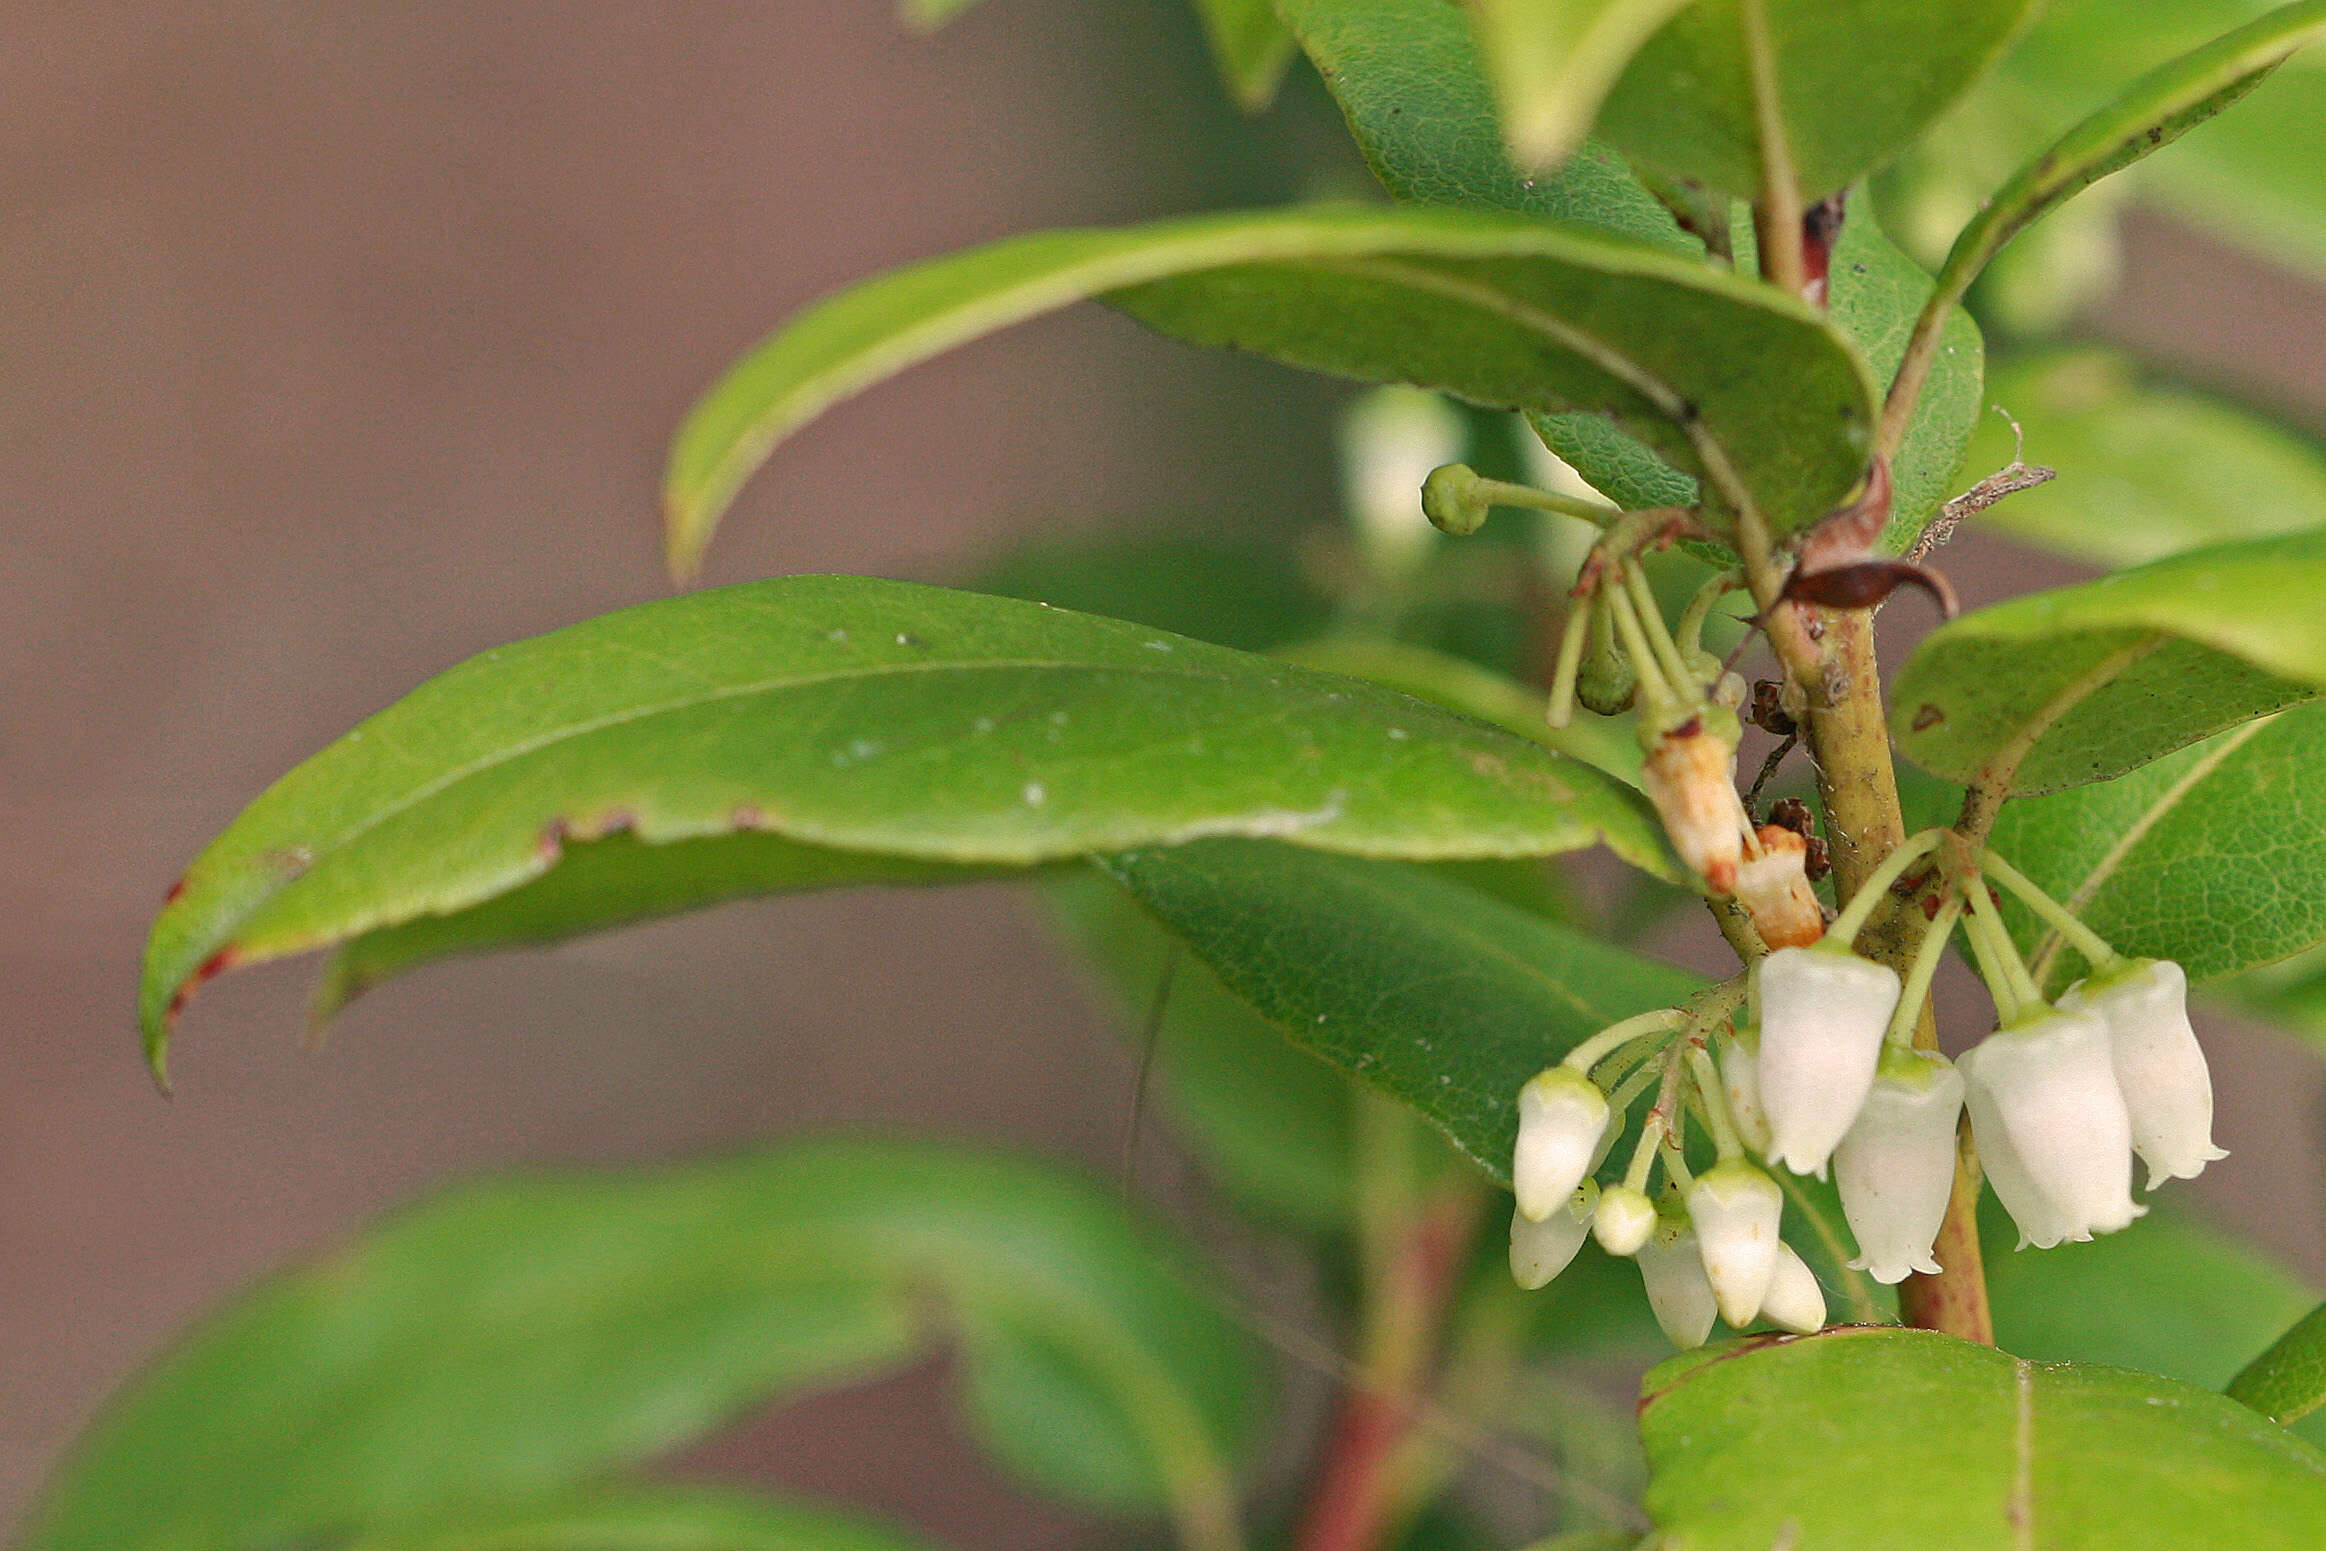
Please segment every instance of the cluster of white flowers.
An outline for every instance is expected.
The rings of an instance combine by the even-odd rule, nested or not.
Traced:
[[[1736,990],[1750,995],[1731,1032],[1714,1031],[1744,995],[1709,996],[1692,1012],[1653,1013],[1615,1025],[1527,1084],[1521,1095],[1511,1265],[1522,1286],[1542,1286],[1574,1257],[1588,1233],[1611,1253],[1636,1256],[1658,1323],[1682,1347],[1702,1343],[1717,1317],[1740,1329],[1760,1319],[1788,1331],[1819,1328],[1825,1304],[1815,1277],[1778,1233],[1784,1194],[1768,1167],[1834,1181],[1859,1254],[1849,1264],[1886,1284],[1942,1269],[1933,1253],[1957,1178],[1957,1123],[1966,1110],[1984,1171],[2028,1244],[2045,1247],[2123,1228],[2146,1210],[2132,1199],[2132,1157],[2148,1163],[2150,1189],[2225,1155],[2211,1143],[2212,1095],[2205,1060],[2186,1015],[2186,976],[2172,961],[2121,958],[1998,856],[1946,875],[1930,932],[1907,977],[1854,953],[1854,933],[1905,869],[1949,838],[1936,830],[1903,846],[1819,942],[1771,951]],[[1998,1002],[1999,1027],[1956,1063],[1911,1041],[1938,959],[1958,923]],[[2095,967],[2053,1003],[2041,997],[1987,894],[1987,876],[2021,896]],[[1627,1121],[1628,1105],[1661,1076],[1661,1086],[1621,1180],[1593,1180]],[[1718,1158],[1691,1176],[1681,1122],[1697,1114]],[[1667,1179],[1659,1201],[1646,1191],[1658,1163]],[[1605,1089],[1590,1074],[1604,1061],[1613,1079]]]

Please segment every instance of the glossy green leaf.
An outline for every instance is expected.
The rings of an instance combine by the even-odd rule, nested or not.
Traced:
[[[813,846],[927,863],[1014,865],[1217,833],[1270,834],[1363,853],[1434,857],[1546,854],[1604,840],[1645,867],[1667,866],[1661,832],[1635,793],[1589,766],[1393,692],[1148,629],[1022,602],[876,579],[802,576],[664,600],[489,652],[418,689],[282,779],[197,859],[152,931],[141,1008],[151,1052],[160,1057],[172,1004],[205,975],[486,903],[549,872],[569,841],[624,831],[649,845],[614,857],[629,883],[670,899],[707,886],[681,873],[641,886],[638,871],[675,858],[660,844],[756,830]],[[771,847],[722,857],[826,882],[897,874],[814,853]],[[613,919],[624,898],[597,894],[590,907]]]
[[[1132,1038],[1142,1038],[1157,1015],[1150,1106],[1168,1116],[1217,1179],[1247,1207],[1277,1221],[1316,1231],[1346,1228],[1350,1210],[1351,1086],[1344,1075],[1292,1044],[1097,870],[1066,870],[1043,890],[1051,920]]]
[[[966,882],[1005,872],[805,844],[776,835],[746,832],[650,845],[624,833],[564,846],[554,867],[515,888],[449,914],[427,914],[359,933],[333,952],[317,985],[310,1012],[316,1028],[325,1025],[356,998],[398,974],[452,956],[547,944],[606,929],[748,897],[842,887]]]
[[[2193,983],[2272,963],[2326,940],[2326,702],[2314,702],[2253,721],[2111,780],[2006,805],[1995,827],[1994,846],[2122,953],[2178,960]],[[2013,911],[2014,931],[2030,946],[2044,934],[2034,919]],[[2081,972],[2081,960],[2069,954],[2051,977],[2056,983]]]
[[[631,1487],[509,1508],[477,1508],[430,1526],[362,1535],[350,1542],[336,1542],[337,1551],[926,1551],[927,1541],[832,1510],[702,1488]]]
[[[2295,1323],[2278,1341],[2237,1374],[2227,1389],[2230,1397],[2285,1425],[2295,1422],[2326,1405],[2326,1305],[2322,1305]]]
[[[1519,1085],[1593,1032],[1633,1013],[1674,1003],[1696,985],[1684,972],[1613,947],[1416,868],[1330,857],[1274,845],[1215,841],[1109,857],[1101,864],[1232,990],[1303,1047],[1416,1109],[1497,1180],[1507,1183]]]
[[[697,1438],[750,1406],[911,1362],[943,1335],[960,1339],[972,1418],[995,1413],[988,1391],[1020,1395],[1030,1361],[1070,1362],[1077,1389],[1073,1432],[998,1440],[1041,1486],[1111,1508],[1218,1499],[1254,1418],[1250,1353],[1183,1253],[1133,1224],[1117,1200],[1044,1166],[955,1148],[828,1142],[747,1158],[635,1172],[516,1176],[461,1187],[387,1221],[319,1264],[273,1279],[208,1320],[125,1392],[82,1443],[31,1523],[24,1551],[178,1551],[189,1547],[290,1545],[323,1533],[424,1524],[475,1504],[547,1498]]]
[[[2088,347],[2048,352],[2014,361],[1993,376],[1988,396],[2023,427],[2027,460],[2057,469],[2056,481],[2015,495],[1988,509],[1978,521],[2015,539],[2106,567],[2136,564],[2207,544],[2326,526],[2326,457],[2310,442],[2220,400],[2142,381],[2132,362],[2102,348]],[[1974,468],[2002,467],[2012,457],[2016,439],[2001,415],[1989,415],[1975,438],[1969,460]]]
[[[1966,781],[1997,752],[2028,745],[2011,790],[2031,795],[2118,775],[2212,733],[2320,694],[2326,678],[2326,531],[2209,547],[2075,586],[2028,595],[1960,617],[1924,639],[1901,670],[1892,691],[1892,734],[1901,752],[1936,775]]]
[[[2016,1230],[1989,1195],[1982,1216],[1982,1235],[1997,1344],[2007,1353],[2041,1362],[2105,1363],[2217,1390],[2317,1301],[2317,1290],[2258,1253],[2159,1206],[2128,1230],[2046,1251],[2015,1251]]]
[[[2134,164],[2231,105],[2294,52],[2326,33],[2326,0],[2297,0],[2149,71],[2064,134],[1996,191],[1958,236],[1940,273],[1940,296],[1957,300],[2010,238],[2089,185]]]
[[[1563,167],[1539,177],[1518,171],[1505,147],[1471,27],[1461,8],[1436,0],[1279,0],[1280,9],[1345,115],[1355,143],[1385,187],[1405,203],[1505,209],[1562,222],[1593,226],[1692,257],[1702,250],[1620,159],[1605,147],[1587,143]]]
[[[1821,517],[1862,472],[1874,410],[1862,365],[1820,317],[1773,290],[1613,236],[1479,211],[1317,206],[1178,221],[1127,230],[1057,232],[1014,238],[895,272],[821,301],[745,357],[690,413],[678,436],[664,487],[669,551],[677,568],[690,570],[735,491],[781,440],[832,404],[912,364],[998,329],[1099,295],[1157,330],[1196,344],[1243,349],[1304,368],[1372,381],[1408,381],[1493,407],[1607,412],[1691,472],[1708,461],[1735,470],[1724,498],[1753,501],[1779,533]],[[1786,380],[1785,394],[1766,391],[1772,373]]]
[[[2037,1364],[1929,1331],[1848,1328],[1814,1337],[1741,1343],[1681,1355],[1650,1373],[1640,1417],[1652,1474],[1646,1504],[1666,1543],[1696,1551],[1769,1551],[1770,1546],[1847,1547],[1852,1551],[2007,1551],[2169,1546],[2175,1551],[2289,1551],[2313,1545],[2326,1515],[2326,1455],[2225,1397],[2168,1380],[2112,1368]]]
[[[1473,9],[1480,47],[1514,158],[1524,166],[1543,170],[1561,164],[1583,142],[1605,98],[1641,46],[1689,0],[1479,0]]]
[[[2031,10],[2028,0],[1760,0],[1766,16],[1779,110],[1803,199],[1819,200],[1890,160],[1920,134],[1995,58]],[[1762,159],[1745,40],[1746,0],[1694,0],[1642,46],[1606,100],[1597,122],[1601,134],[1642,165],[1742,198],[1760,193]]]
[[[1295,49],[1294,41],[1269,0],[1193,0],[1221,77],[1239,106],[1252,113],[1265,108],[1274,97]]]
[[[1978,326],[1958,307],[1947,319],[1932,365],[1892,467],[1892,516],[1877,546],[1885,554],[1901,554],[1911,547],[1946,499],[1953,496],[1982,407],[1984,348]],[[1917,318],[1931,292],[1932,278],[1890,240],[1868,211],[1846,221],[1831,258],[1828,288],[1830,319],[1865,357],[1877,381],[1887,385],[1900,366]],[[1694,484],[1602,418],[1570,415],[1530,417],[1543,441],[1607,496],[1628,509],[1688,503],[1695,499]],[[1734,240],[1740,266],[1754,262],[1750,224],[1739,217]]]

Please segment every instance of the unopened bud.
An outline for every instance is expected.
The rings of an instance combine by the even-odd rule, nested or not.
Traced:
[[[1824,1326],[1826,1315],[1826,1299],[1814,1273],[1790,1245],[1780,1243],[1774,1272],[1760,1311],[1761,1318],[1783,1330],[1796,1334],[1814,1334]]]
[[[1734,737],[1724,739],[1708,726],[1709,717],[1698,714],[1656,737],[1646,756],[1642,782],[1681,861],[1719,894],[1733,893],[1742,856],[1741,810],[1731,776],[1736,747]]]
[[[1619,1183],[1605,1190],[1600,1196],[1592,1227],[1593,1235],[1608,1254],[1627,1258],[1638,1253],[1656,1227],[1657,1215],[1653,1202],[1640,1190]]]
[[[1610,1114],[1606,1095],[1584,1074],[1562,1064],[1546,1069],[1521,1087],[1518,1103],[1520,1117],[1511,1178],[1520,1213],[1538,1223],[1567,1202],[1591,1169]]]
[[[2031,1188],[2052,1211],[2043,1228],[2075,1241],[2122,1229],[2145,1211],[2130,1198],[2131,1139],[2129,1118],[2114,1075],[2106,1026],[2091,1012],[2053,1011],[1996,1032],[1962,1057],[1960,1067],[1972,1105],[1974,1133],[1984,1154],[1991,1135],[2001,1134]],[[2020,1224],[2032,1242],[2044,1241],[2023,1218]]]
[[[1743,859],[1737,869],[1735,893],[1762,939],[1771,949],[1809,946],[1823,937],[1826,918],[1806,875],[1808,841],[1792,830],[1772,824],[1759,828],[1760,855]]]
[[[1709,1336],[1719,1311],[1695,1236],[1681,1215],[1666,1213],[1636,1255],[1652,1311],[1660,1329],[1677,1348],[1690,1349],[1702,1345]]]
[[[1686,1195],[1687,1210],[1721,1316],[1734,1328],[1745,1328],[1757,1315],[1775,1269],[1783,1195],[1775,1180],[1742,1159],[1719,1163],[1696,1178]]]
[[[1949,1061],[1934,1052],[1889,1050],[1860,1114],[1834,1154],[1835,1175],[1844,1213],[1858,1244],[1860,1255],[1849,1263],[1887,1285],[1902,1281],[1910,1272],[1938,1273],[1931,1249],[1947,1212],[1955,1175],[1958,1121],[1963,1104],[1964,1080]]]
[[[1780,949],[1760,961],[1757,976],[1762,1021],[1757,1066],[1761,1104],[1771,1133],[1770,1158],[1797,1173],[1825,1177],[1831,1155],[1855,1121],[1872,1085],[1887,1027],[1903,989],[1895,971],[1849,952],[1820,947]]]
[[[1547,1285],[1571,1263],[1591,1229],[1599,1195],[1596,1183],[1586,1180],[1566,1204],[1537,1222],[1516,1211],[1511,1219],[1509,1260],[1512,1276],[1520,1288],[1532,1291]]]
[[[2108,1030],[2112,1064],[2129,1117],[2133,1147],[2149,1168],[2148,1188],[2152,1190],[2169,1178],[2195,1178],[2208,1163],[2228,1155],[2211,1140],[2214,1103],[2207,1062],[2186,1013],[2186,974],[2176,962],[2164,960],[2142,960],[2120,965],[2071,987],[2057,1002],[2062,1010],[2087,1010],[2099,1016]]]
[[[1616,643],[1610,609],[1603,605],[1593,610],[1590,646],[1578,669],[1575,692],[1578,701],[1597,715],[1615,716],[1631,708],[1637,698],[1638,678],[1635,669]]]
[[[1421,507],[1431,524],[1450,535],[1461,536],[1475,532],[1490,516],[1491,503],[1482,489],[1483,482],[1473,469],[1461,463],[1448,463],[1431,471],[1421,486]]]

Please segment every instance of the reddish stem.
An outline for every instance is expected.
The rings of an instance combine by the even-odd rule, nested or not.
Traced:
[[[1399,1506],[1397,1464],[1420,1410],[1424,1384],[1436,1361],[1439,1335],[1479,1219],[1477,1191],[1467,1182],[1436,1192],[1397,1243],[1377,1293],[1360,1369],[1337,1402],[1324,1459],[1293,1545],[1296,1551],[1377,1551],[1392,1530]]]

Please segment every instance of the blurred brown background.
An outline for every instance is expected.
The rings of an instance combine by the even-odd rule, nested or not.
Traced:
[[[320,1056],[299,1051],[305,966],[229,978],[182,1028],[174,1103],[156,1098],[137,1061],[130,1005],[143,924],[184,861],[274,775],[423,677],[487,645],[661,593],[653,496],[664,440],[685,404],[740,347],[817,292],[881,266],[1015,230],[1288,198],[1333,161],[1330,119],[1304,84],[1262,125],[1239,124],[1210,87],[1192,22],[1164,0],[991,0],[935,39],[910,38],[874,0],[842,5],[117,4],[17,4],[0,21],[0,784],[11,862],[0,877],[0,1525],[96,1403],[180,1323],[251,1277],[439,1179],[498,1161],[649,1157],[805,1126],[908,1126],[987,1136],[1112,1167],[1131,1065],[1008,891],[843,896],[742,906],[567,949],[442,967],[358,1005]],[[1196,513],[1212,524],[1315,520],[1330,513],[1328,389],[1260,365],[1196,356],[1088,308],[925,367],[811,429],[751,491],[712,558],[712,581],[827,568],[945,577],[999,538],[1121,513]],[[888,1510],[963,1548],[1078,1544],[1094,1531],[996,1485],[949,1432],[932,1370],[750,1424],[697,1462]],[[2326,421],[2326,376],[2318,300],[2293,282],[2146,225],[2107,321]],[[2314,1069],[2263,1064],[2268,1036],[2224,1035],[2224,1139],[2237,1155],[2203,1182],[2224,1217],[2324,1277]],[[1953,564],[1974,600],[2062,574],[1974,543]]]

